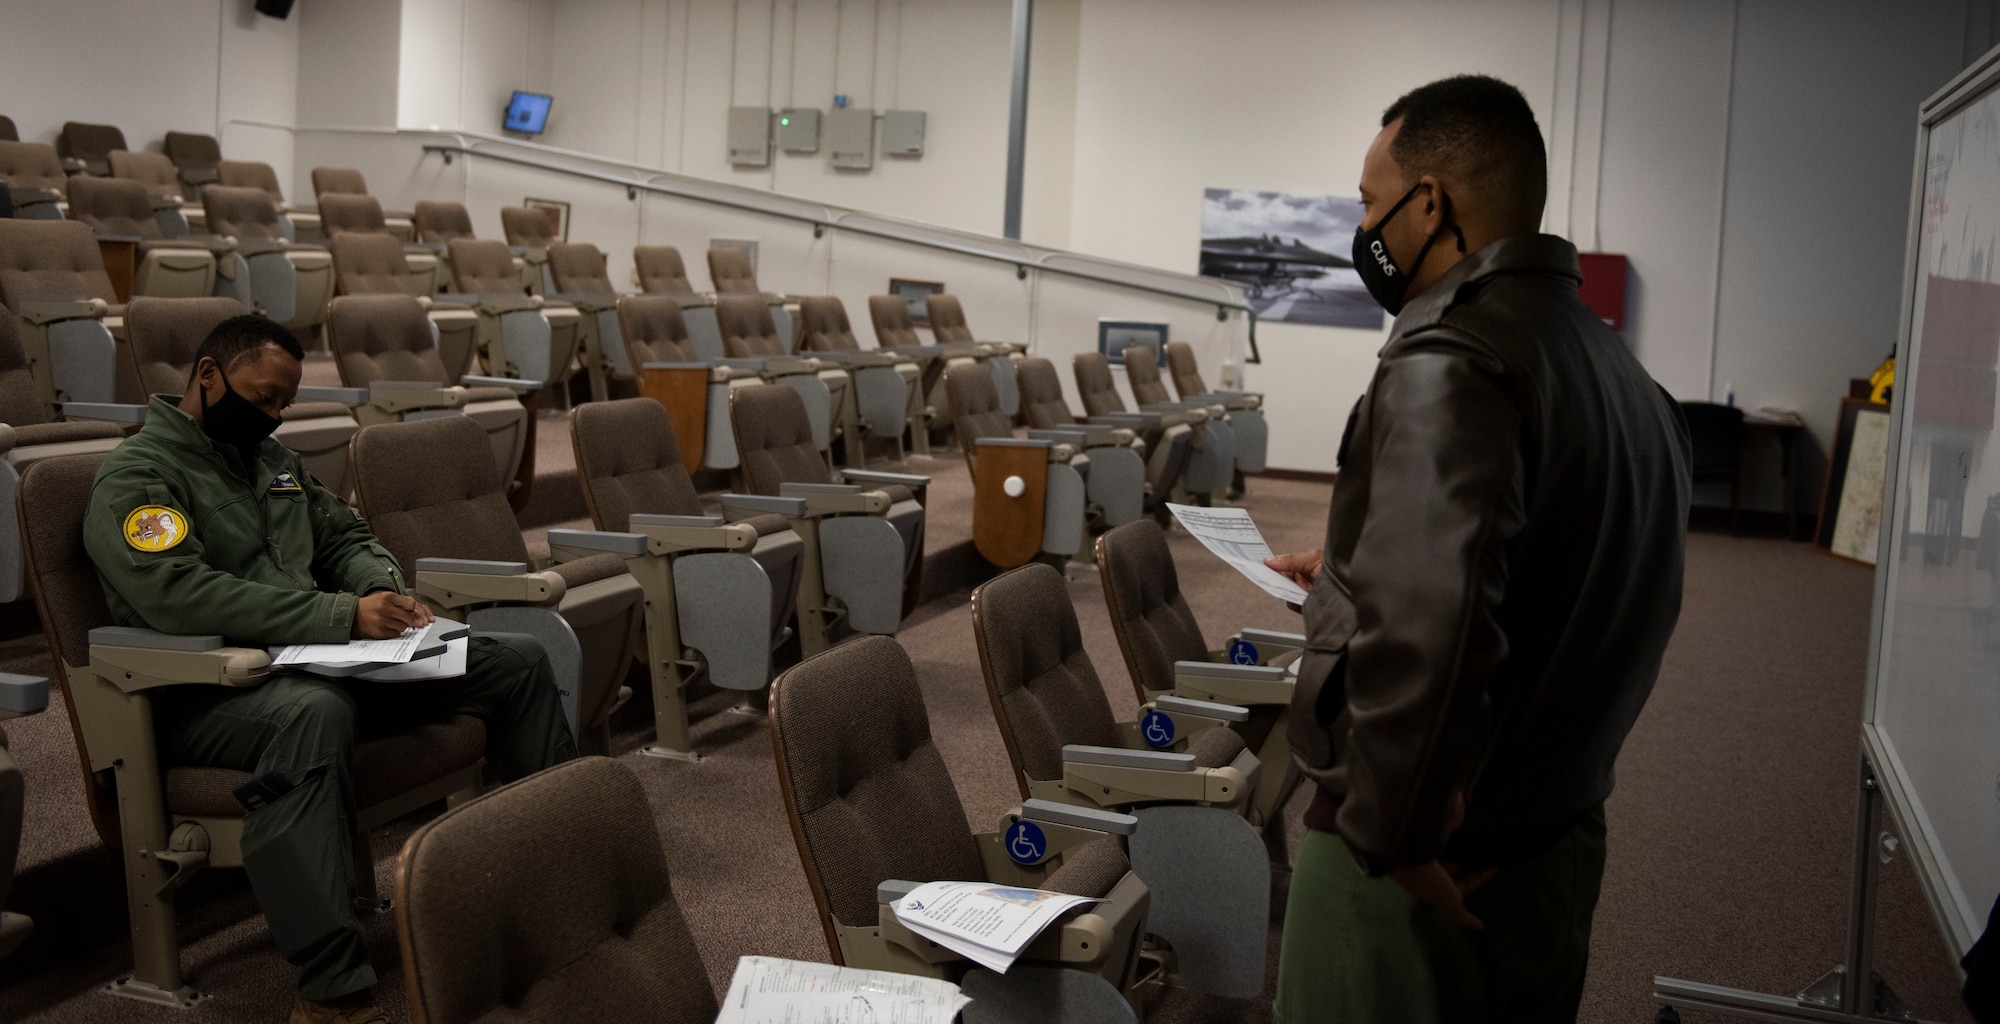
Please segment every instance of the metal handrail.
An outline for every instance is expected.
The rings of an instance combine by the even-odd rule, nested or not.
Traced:
[[[1019,278],[1025,279],[1029,268],[1102,284],[1216,307],[1217,321],[1226,320],[1231,309],[1243,312],[1246,317],[1250,364],[1262,363],[1256,339],[1256,312],[1245,302],[1228,295],[1214,299],[1164,287],[1112,277],[1086,269],[1045,262],[1045,256],[1061,257],[1076,255],[1057,251],[1038,255],[1029,250],[1015,255],[843,221],[842,215],[816,216],[771,208],[643,178],[614,175],[516,155],[474,149],[462,133],[438,133],[454,135],[462,141],[458,144],[426,143],[422,151],[439,154],[447,165],[459,154],[560,174],[625,188],[629,199],[644,191],[812,226],[816,239],[830,229],[1014,265]],[[1136,272],[1159,273],[1158,269],[1134,266]],[[579,158],[602,160],[589,154],[577,153]]]

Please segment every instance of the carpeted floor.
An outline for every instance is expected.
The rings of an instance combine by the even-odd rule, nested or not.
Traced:
[[[1650,982],[1655,973],[1784,993],[1802,987],[1837,960],[1845,921],[1870,573],[1792,543],[1697,534],[1690,538],[1686,608],[1657,690],[1620,762],[1619,790],[1610,804],[1611,849],[1582,1020],[1651,1021]],[[282,1020],[294,974],[273,949],[239,871],[208,871],[181,894],[183,964],[214,1001],[190,1016],[111,999],[93,990],[129,965],[116,860],[96,844],[84,811],[66,714],[58,702],[49,713],[8,724],[30,790],[21,871],[9,906],[37,918],[37,935],[0,969],[0,1021]],[[708,759],[693,765],[642,758],[647,709],[631,706],[621,717],[620,750],[643,780],[683,908],[718,990],[743,953],[822,959],[827,955],[776,790],[764,721],[727,712],[728,699],[712,692],[696,705],[695,741]],[[965,590],[935,598],[906,623],[901,638],[920,671],[932,726],[974,828],[987,829],[1017,798],[974,657]],[[1879,901],[1878,966],[1915,1012],[1935,1020],[1966,1021],[1955,1000],[1956,979],[1904,858],[1886,868]],[[1186,591],[1212,643],[1234,624],[1295,628],[1297,619],[1177,532],[1170,539]],[[1325,486],[1259,479],[1246,502],[1280,551],[1318,546],[1325,509]],[[1072,566],[1070,591],[1114,710],[1128,718],[1136,707],[1092,568]],[[1268,999],[1245,1003],[1166,993],[1148,1012],[1160,1024],[1268,1019]],[[48,671],[47,653],[23,606],[0,606],[0,671]],[[405,1019],[393,928],[386,916],[371,922],[383,997],[395,1019]],[[409,819],[376,833],[377,882],[386,891]],[[1278,878],[1272,944],[1274,960],[1285,880]],[[1295,843],[1304,794],[1289,808]],[[935,473],[957,472],[955,460],[938,459]],[[551,513],[536,528],[571,518]]]

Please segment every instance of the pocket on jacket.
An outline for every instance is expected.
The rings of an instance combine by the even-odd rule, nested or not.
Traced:
[[[1344,706],[1348,645],[1358,627],[1358,617],[1350,595],[1328,567],[1323,585],[1316,586],[1306,605],[1308,646],[1300,661],[1288,726],[1293,757],[1305,774],[1323,785],[1337,767],[1333,730]]]

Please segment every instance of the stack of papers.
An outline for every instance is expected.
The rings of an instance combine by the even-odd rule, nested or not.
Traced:
[[[1030,942],[1065,913],[1079,905],[1102,902],[1098,899],[981,882],[939,882],[925,883],[897,902],[892,909],[897,919],[913,931],[993,971],[1004,974]]]
[[[268,647],[274,667],[285,667],[332,677],[354,676],[384,682],[447,678],[464,674],[470,628],[459,622],[438,617],[428,627],[408,629],[398,637],[382,640],[361,640],[338,644],[306,644]]]
[[[1266,592],[1290,604],[1304,604],[1308,593],[1291,580],[1263,563],[1274,554],[1245,509],[1230,507],[1198,507],[1169,503],[1167,507],[1191,536]]]
[[[757,956],[741,956],[715,1024],[951,1024],[961,1008],[971,1002],[956,985],[946,981],[890,972]]]

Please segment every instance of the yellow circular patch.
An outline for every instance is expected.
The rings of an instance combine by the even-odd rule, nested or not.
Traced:
[[[187,522],[184,515],[168,507],[152,505],[136,508],[124,521],[124,537],[132,548],[147,552],[160,552],[173,548],[184,540],[188,532]]]

